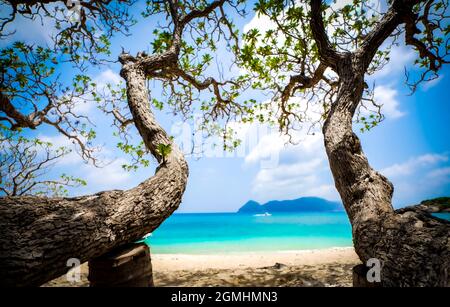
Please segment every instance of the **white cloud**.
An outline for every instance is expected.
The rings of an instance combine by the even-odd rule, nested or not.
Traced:
[[[87,180],[89,186],[93,187],[97,191],[106,189],[123,188],[124,184],[129,181],[131,176],[130,172],[126,172],[122,167],[123,164],[127,164],[127,160],[122,158],[118,158],[113,161],[105,166],[100,168],[97,168],[91,165],[84,165],[81,175]]]
[[[303,196],[317,196],[335,200],[339,198],[337,193],[332,183],[332,179],[329,170],[323,145],[323,139],[322,135],[297,135],[297,139],[302,139],[297,145],[285,144],[286,140],[277,134],[273,133],[263,137],[255,148],[249,153],[245,159],[245,164],[253,164],[266,160],[268,155],[276,155],[279,157],[277,165],[272,165],[268,168],[260,168],[255,177],[252,183],[252,191],[254,198],[262,202],[275,199],[284,199],[295,198]]]
[[[387,77],[387,78],[391,78],[395,75],[404,74],[404,70],[407,65],[412,63],[416,55],[414,51],[410,47],[403,45],[405,44],[401,44],[397,46],[393,46],[390,52],[390,61],[380,70],[375,73],[372,77],[373,78],[379,79]]]
[[[275,29],[276,25],[268,16],[255,14],[253,18],[248,23],[244,25],[243,29],[243,33],[246,33],[252,29],[258,29],[260,33],[264,33],[271,29]]]
[[[55,164],[57,175],[61,172],[68,172],[68,174],[81,178],[87,181],[87,187],[82,187],[82,194],[92,193],[104,190],[110,190],[116,188],[123,188],[124,185],[130,181],[130,173],[123,170],[122,165],[126,163],[126,160],[121,158],[113,160],[109,159],[110,162],[102,163],[102,167],[99,168],[85,162],[77,152],[76,147],[68,138],[62,135],[56,135],[52,136],[44,135],[37,136],[43,141],[52,143],[54,148],[65,147],[73,150],[70,153],[58,159]],[[111,152],[107,149],[103,148],[101,153],[106,156],[111,156]]]
[[[304,195],[308,195],[321,197],[330,200],[340,200],[340,197],[334,185],[332,184],[325,184],[321,185],[312,187],[309,189],[304,191]]]
[[[104,87],[109,83],[113,85],[115,85],[121,82],[123,80],[122,79],[119,74],[110,69],[106,69],[108,70],[103,71],[98,75],[94,78],[94,82],[98,85],[99,89]]]
[[[11,23],[5,28],[4,33],[12,33],[0,41],[0,46],[5,46],[15,41],[22,41],[26,42],[30,44],[51,45],[53,44],[52,36],[58,33],[52,22],[49,18],[36,18],[33,20],[24,17],[19,14],[15,19],[13,23]]]
[[[73,104],[71,111],[78,116],[86,116],[90,117],[91,113],[92,112],[94,103],[91,101],[85,101],[87,100],[82,98],[76,97],[75,96],[72,100]]]
[[[297,131],[291,131],[291,135],[298,145],[293,145],[288,143],[289,137],[285,135],[281,135],[277,132],[273,132],[263,136],[259,140],[253,148],[249,152],[245,159],[245,163],[249,164],[259,162],[275,156],[279,157],[282,154],[297,154],[296,147],[301,151],[301,155],[306,156],[314,156],[318,150],[319,150],[323,147],[323,143],[321,134],[315,135],[308,135]]]
[[[70,175],[82,178],[86,180],[88,184],[86,191],[95,192],[103,190],[108,190],[116,188],[123,188],[124,185],[128,186],[130,182],[130,172],[125,171],[122,167],[123,164],[127,164],[127,160],[123,158],[112,159],[113,152],[106,148],[101,149],[102,157],[98,157],[102,160],[101,167],[96,167],[90,164],[86,163],[76,151],[76,145],[72,144],[68,138],[62,135],[56,135],[52,136],[44,135],[39,135],[38,138],[46,142],[50,142],[53,144],[53,148],[65,147],[73,150],[70,153],[57,160],[54,167],[61,168],[70,168]]]
[[[333,200],[339,199],[339,195],[330,180],[326,181],[320,175],[314,173],[322,173],[323,163],[318,164],[318,161],[309,161],[303,163],[281,166],[275,169],[264,169],[260,171],[253,182],[252,193],[257,200],[261,202],[277,199],[291,199],[306,196],[315,196]],[[284,171],[293,169],[288,173],[283,173]],[[300,170],[296,174],[294,170]]]
[[[53,145],[52,148],[56,150],[57,148],[64,147],[67,149],[71,150],[71,152],[60,158],[56,160],[55,165],[60,167],[67,166],[77,167],[77,165],[86,164],[86,161],[81,157],[79,144],[74,140],[72,140],[65,136],[61,134],[49,135],[43,135],[41,134],[37,136],[41,140],[45,142],[49,142]],[[99,160],[101,165],[105,165],[102,161],[112,161],[112,153],[108,147],[98,145],[90,148],[94,149],[93,150],[93,155]],[[86,139],[80,135],[77,136],[85,144],[87,143]]]
[[[290,136],[282,135],[277,131],[269,131],[263,135],[259,134],[257,139],[249,142],[254,145],[245,157],[243,166],[256,165],[260,167],[252,183],[252,190],[253,198],[262,202],[275,199],[286,199],[304,196],[317,196],[335,200],[340,199],[334,187],[326,156],[322,133],[316,130],[321,126],[311,127],[311,123],[320,122],[322,107],[319,103],[303,101],[303,98],[293,97],[290,102],[299,105],[295,111],[304,118],[305,123],[297,125],[295,130],[290,129]],[[274,102],[271,114],[276,123],[276,106]],[[264,114],[265,118],[270,115]]]
[[[258,173],[256,177],[256,181],[261,184],[266,185],[272,183],[273,181],[280,182],[294,178],[298,176],[308,176],[314,172],[320,167],[323,166],[323,159],[319,158],[313,158],[306,161],[300,161],[293,164],[282,164],[275,168],[271,169],[261,169]]]
[[[252,150],[251,149],[245,158],[245,163],[249,164],[263,161],[272,157],[278,158],[279,153],[284,147],[286,142],[285,138],[275,133],[274,133],[263,136]]]
[[[439,180],[446,179],[450,179],[450,167],[444,167],[442,168],[434,169],[427,174],[427,177],[435,179],[441,179]]]
[[[443,157],[439,158],[433,158],[429,157],[424,159],[430,163],[427,165],[422,165],[422,168],[417,168],[414,174],[412,174],[405,176],[394,176],[392,179],[395,187],[394,194],[394,203],[398,205],[408,205],[415,204],[419,201],[428,198],[432,198],[447,195],[450,188],[450,167],[447,165],[429,170],[433,165],[432,161],[438,160],[445,161],[447,160]]]
[[[382,112],[387,118],[392,119],[396,119],[404,116],[406,114],[399,109],[399,103],[397,99],[398,94],[397,90],[391,87],[387,86],[376,86],[374,90],[374,99],[376,103],[382,105]]]
[[[97,85],[97,89],[108,97],[109,95],[109,91],[106,86],[110,83],[113,87],[118,84],[122,81],[120,75],[108,68],[92,78],[92,81]],[[75,114],[89,117],[91,121],[99,115],[95,113],[98,110],[95,108],[96,104],[90,95],[87,99],[75,97],[73,101],[73,105],[72,112]]]
[[[83,161],[79,154],[76,151],[75,145],[65,136],[61,134],[51,136],[47,135],[39,135],[38,138],[43,141],[51,143],[53,145],[52,148],[55,149],[62,147],[72,150],[71,152],[60,158],[56,161],[55,165],[60,167],[63,166],[75,166],[81,164]]]
[[[381,173],[388,177],[395,177],[411,175],[423,167],[434,165],[440,162],[444,162],[448,161],[448,156],[444,154],[426,154],[420,156],[411,158],[405,162],[399,164],[395,164],[381,170]]]

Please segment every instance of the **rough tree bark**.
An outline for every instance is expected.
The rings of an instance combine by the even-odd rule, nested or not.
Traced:
[[[371,168],[362,150],[359,139],[352,131],[353,110],[345,108],[354,104],[354,99],[359,100],[362,93],[363,79],[357,77],[351,72],[352,65],[343,67],[349,71],[349,78],[341,81],[341,86],[336,103],[323,128],[326,150],[336,187],[340,194],[352,225],[355,249],[361,260],[365,263],[371,258],[378,258],[383,264],[381,281],[383,286],[450,286],[450,223],[432,218],[427,213],[416,212],[411,209],[395,212],[391,204],[393,190],[393,186],[388,179]]]
[[[134,122],[147,148],[160,164],[156,171],[155,175],[134,188],[126,191],[109,191],[87,196],[72,198],[20,197],[0,197],[0,285],[17,286],[39,285],[61,275],[67,271],[66,261],[70,258],[78,258],[82,262],[100,256],[115,248],[136,240],[157,228],[179,205],[186,186],[188,174],[188,166],[181,151],[170,139],[150,110],[149,95],[146,83],[147,79],[183,77],[198,86],[199,82],[178,67],[178,59],[181,48],[183,31],[187,25],[195,19],[207,17],[211,12],[225,4],[227,0],[216,0],[204,6],[184,12],[177,1],[167,0],[168,14],[173,24],[171,45],[165,52],[149,55],[140,52],[136,57],[126,53],[120,55],[119,60],[122,65],[121,75],[126,81],[128,103]],[[161,156],[157,149],[159,144],[171,145],[171,153],[166,157]],[[209,77],[199,90],[213,87],[217,91],[217,81]]]
[[[402,11],[397,10],[394,6],[404,4],[403,8],[409,9],[402,1],[396,1],[391,9],[357,52],[351,53],[340,53],[333,50],[326,36],[321,15],[320,0],[314,0],[311,7],[313,14],[311,25],[315,39],[318,43],[321,61],[334,69],[339,76],[339,87],[336,100],[333,104],[324,124],[323,130],[325,147],[335,184],[351,222],[355,249],[362,262],[366,263],[369,258],[377,258],[382,262],[381,279],[382,286],[450,286],[450,223],[444,220],[434,218],[424,212],[410,208],[394,211],[392,205],[393,185],[389,180],[370,166],[363,152],[360,141],[352,129],[352,122],[355,111],[361,100],[364,89],[364,75],[371,60],[378,47],[402,21]],[[408,2],[409,7],[414,4]]]
[[[70,268],[65,265],[69,258],[78,258],[82,262],[104,254],[114,248],[139,239],[156,228],[179,206],[187,182],[188,166],[180,149],[171,141],[150,110],[145,72],[142,66],[133,62],[132,57],[123,55],[121,59],[123,66],[121,74],[126,81],[129,107],[135,124],[147,147],[160,163],[163,159],[156,150],[158,144],[171,144],[171,152],[158,167],[154,176],[143,182],[136,187],[125,191],[118,190],[103,192],[93,195],[71,198],[54,198],[27,196],[23,197],[5,197],[0,199],[0,281],[0,286],[38,286],[65,273]],[[147,59],[147,67],[152,65],[151,59]]]

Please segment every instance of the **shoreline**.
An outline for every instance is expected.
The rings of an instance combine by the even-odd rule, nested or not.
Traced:
[[[297,253],[317,251],[334,250],[352,250],[355,248],[352,246],[333,246],[335,247],[312,248],[308,249],[286,250],[268,250],[246,251],[237,251],[221,252],[213,253],[215,252],[205,253],[158,253],[150,252],[154,255],[162,256],[175,255],[189,255],[193,256],[197,255],[199,256],[218,255],[222,256],[233,255],[238,255],[261,254],[266,254],[271,253],[269,254]],[[151,245],[150,248],[151,250]]]
[[[352,247],[337,247],[335,248],[302,250],[292,251],[257,252],[225,254],[151,254],[151,259],[155,286],[186,286],[197,287],[220,286],[325,286],[331,287],[338,286],[352,286],[352,267],[361,262]],[[69,284],[64,275],[44,285],[52,287],[78,286],[85,287],[89,285],[87,278],[88,272],[88,266],[85,262],[81,267],[81,282],[77,284]]]

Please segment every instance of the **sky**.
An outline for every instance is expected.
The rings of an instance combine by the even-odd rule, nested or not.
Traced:
[[[368,81],[375,83],[375,99],[382,104],[386,119],[377,127],[368,132],[358,133],[365,153],[374,169],[378,170],[392,181],[395,187],[393,202],[395,208],[417,203],[425,199],[450,195],[450,144],[449,139],[450,105],[448,90],[450,83],[450,67],[444,67],[439,79],[422,85],[413,96],[405,84],[404,67],[411,69],[415,54],[410,48],[401,45],[393,50],[390,63]],[[332,200],[339,200],[328,165],[321,135],[298,135],[297,145],[286,144],[286,139],[275,130],[260,125],[244,128],[244,144],[233,153],[225,153],[208,145],[209,140],[203,140],[203,156],[187,156],[190,169],[189,182],[179,212],[234,212],[250,199],[263,203],[270,200],[292,199],[307,196],[317,196]],[[130,188],[154,174],[155,162],[148,168],[143,168],[135,172],[125,172],[121,166],[127,159],[115,147],[117,141],[112,138],[111,122],[99,113],[93,105],[80,104],[78,111],[94,119],[98,135],[97,142],[103,146],[102,154],[107,164],[101,169],[85,164],[75,152],[68,155],[54,166],[48,176],[55,176],[63,172],[86,179],[88,186],[71,190],[71,195],[89,194],[104,190]],[[141,50],[149,50],[154,26],[158,20],[146,19],[131,28],[131,35],[127,37],[120,36],[112,40],[112,52],[117,55],[122,47],[134,54]],[[190,148],[192,123],[184,123],[166,109],[154,113],[162,125],[176,140],[181,147]],[[42,43],[48,41],[49,26],[17,19],[15,39]],[[89,70],[92,78],[101,84],[120,82],[119,65],[112,64]],[[256,17],[248,4],[248,16],[235,20],[237,26],[242,30],[263,25],[261,20]],[[67,140],[47,126],[35,132],[37,136],[57,144],[67,144]],[[227,56],[220,49],[216,55],[220,59],[225,60]],[[161,89],[154,84],[150,84],[150,92],[157,92]],[[3,41],[2,46],[10,42]]]

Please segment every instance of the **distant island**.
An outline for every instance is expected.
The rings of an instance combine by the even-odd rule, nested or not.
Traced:
[[[423,201],[417,206],[421,209],[431,213],[450,213],[450,197],[441,197],[433,199]]]
[[[274,213],[281,212],[285,213],[292,212],[330,212],[343,211],[344,209],[342,204],[338,202],[329,201],[325,199],[317,197],[302,197],[297,199],[291,200],[278,200],[270,201],[264,204],[261,204],[253,200],[251,200],[244,204],[237,212],[241,214],[253,214]]]

